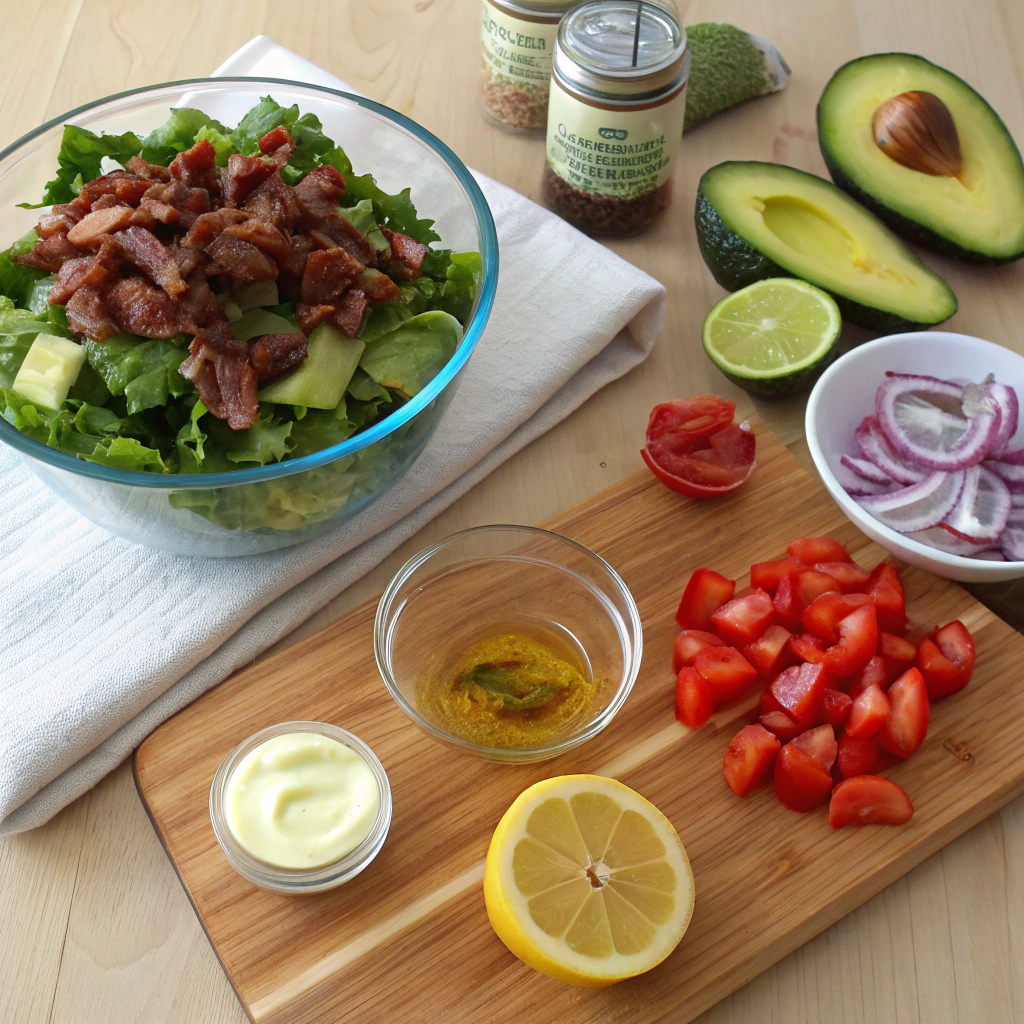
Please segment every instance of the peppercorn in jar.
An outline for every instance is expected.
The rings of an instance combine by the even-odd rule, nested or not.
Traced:
[[[566,0],[483,0],[482,46],[483,64],[480,82],[480,99],[486,114],[500,126],[511,130],[539,132],[544,129],[547,115],[552,56],[559,20],[572,4]]]
[[[581,230],[591,234],[626,235],[642,229],[670,205],[674,164],[683,131],[686,87],[690,61],[686,37],[674,7],[661,0],[591,0],[572,9],[561,21],[556,39],[548,114],[544,199],[548,207]]]

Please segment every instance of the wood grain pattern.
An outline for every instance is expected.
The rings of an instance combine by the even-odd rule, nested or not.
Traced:
[[[393,1021],[417,1011],[422,1021],[532,1021],[685,1022],[854,908],[1024,789],[1024,765],[1011,755],[1024,699],[1007,669],[1024,654],[1024,639],[958,587],[920,571],[904,570],[910,615],[920,625],[961,618],[976,636],[979,666],[969,690],[936,707],[926,746],[892,774],[912,795],[918,810],[908,828],[829,831],[824,810],[800,817],[779,807],[769,790],[740,802],[721,778],[721,756],[745,708],[722,709],[702,730],[689,731],[674,721],[669,661],[679,590],[692,569],[705,563],[738,578],[751,562],[780,554],[795,536],[828,532],[842,539],[866,566],[883,554],[854,529],[796,459],[763,427],[759,432],[759,468],[751,483],[725,502],[682,501],[643,472],[609,488],[544,524],[596,550],[618,570],[637,600],[644,628],[645,658],[634,691],[611,727],[584,747],[544,764],[512,768],[453,753],[417,731],[388,696],[374,666],[372,601],[291,649],[237,674],[158,729],[140,747],[135,760],[138,789],[250,1019],[258,1022]],[[543,777],[582,771],[613,774],[655,802],[677,826],[693,863],[698,894],[694,919],[679,951],[650,975],[601,992],[580,992],[533,973],[513,958],[491,932],[482,904],[482,861],[493,826],[520,790]],[[234,873],[216,846],[206,809],[210,782],[220,760],[249,733],[276,722],[304,718],[329,721],[352,730],[372,746],[389,772],[395,801],[392,831],[381,855],[362,875],[331,893],[301,899],[265,894]]]

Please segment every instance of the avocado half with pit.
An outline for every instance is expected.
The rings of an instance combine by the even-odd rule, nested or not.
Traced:
[[[917,55],[897,53],[864,56],[841,67],[828,83],[820,99],[817,112],[820,147],[834,182],[874,211],[906,239],[939,252],[972,262],[1005,263],[1024,257],[1024,161],[1009,131],[986,100],[957,76]],[[878,107],[905,93],[927,93],[941,101],[951,115],[959,151],[959,168],[956,173],[927,173],[897,161],[877,143],[873,123]]]
[[[868,210],[827,180],[791,167],[771,163],[731,161],[719,164],[704,173],[698,188],[695,216],[698,240],[704,260],[720,285],[732,292],[764,278],[789,276],[803,279],[833,295],[845,320],[878,332],[894,332],[932,326],[948,319],[957,311],[957,298],[944,280],[926,267],[908,246]]]

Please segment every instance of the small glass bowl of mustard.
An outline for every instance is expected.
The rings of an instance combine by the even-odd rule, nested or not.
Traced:
[[[392,816],[392,794],[386,771],[371,749],[352,733],[328,723],[293,720],[258,731],[236,747],[219,766],[211,786],[209,805],[214,833],[227,860],[245,879],[266,890],[288,894],[315,893],[338,886],[362,872],[380,851],[387,836]]]
[[[642,660],[642,631],[638,609],[625,583],[605,560],[584,546],[558,534],[532,527],[493,525],[459,532],[419,552],[400,569],[379,601],[373,636],[377,665],[389,693],[407,716],[430,736],[454,748],[494,762],[529,763],[556,757],[594,737],[608,725],[630,694]]]

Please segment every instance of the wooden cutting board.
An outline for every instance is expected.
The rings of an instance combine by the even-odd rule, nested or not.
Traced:
[[[1024,639],[956,585],[915,569],[902,570],[911,620],[929,625],[960,617],[975,636],[979,660],[969,688],[934,708],[927,742],[912,759],[887,773],[907,789],[917,810],[907,827],[830,830],[825,808],[802,816],[780,806],[769,788],[740,801],[727,788],[721,773],[723,752],[750,704],[717,713],[701,730],[689,731],[674,721],[670,662],[676,605],[691,569],[704,564],[741,579],[751,562],[781,556],[790,540],[803,535],[833,534],[868,568],[884,554],[848,523],[822,487],[766,429],[758,427],[758,469],[747,486],[729,498],[703,503],[681,499],[642,471],[543,524],[591,547],[618,569],[637,601],[644,628],[644,661],[634,692],[603,734],[560,759],[523,767],[499,766],[448,750],[421,733],[391,701],[377,673],[371,642],[375,603],[366,604],[305,641],[231,677],[156,730],[135,753],[138,791],[242,1004],[255,1022],[394,1022],[614,1024],[685,1023],[847,913],[1023,791],[1024,770],[1019,744],[1024,697],[1019,681]],[[644,794],[671,819],[687,847],[695,875],[697,899],[693,920],[680,946],[662,965],[643,977],[598,991],[568,987],[529,970],[508,952],[488,926],[482,893],[483,860],[493,827],[520,790],[542,778],[576,771],[613,775]],[[303,897],[274,896],[252,886],[232,870],[216,845],[208,814],[208,789],[219,762],[239,742],[258,729],[291,719],[316,719],[344,726],[372,745],[390,775],[394,798],[393,828],[381,854],[363,874],[333,892]]]

